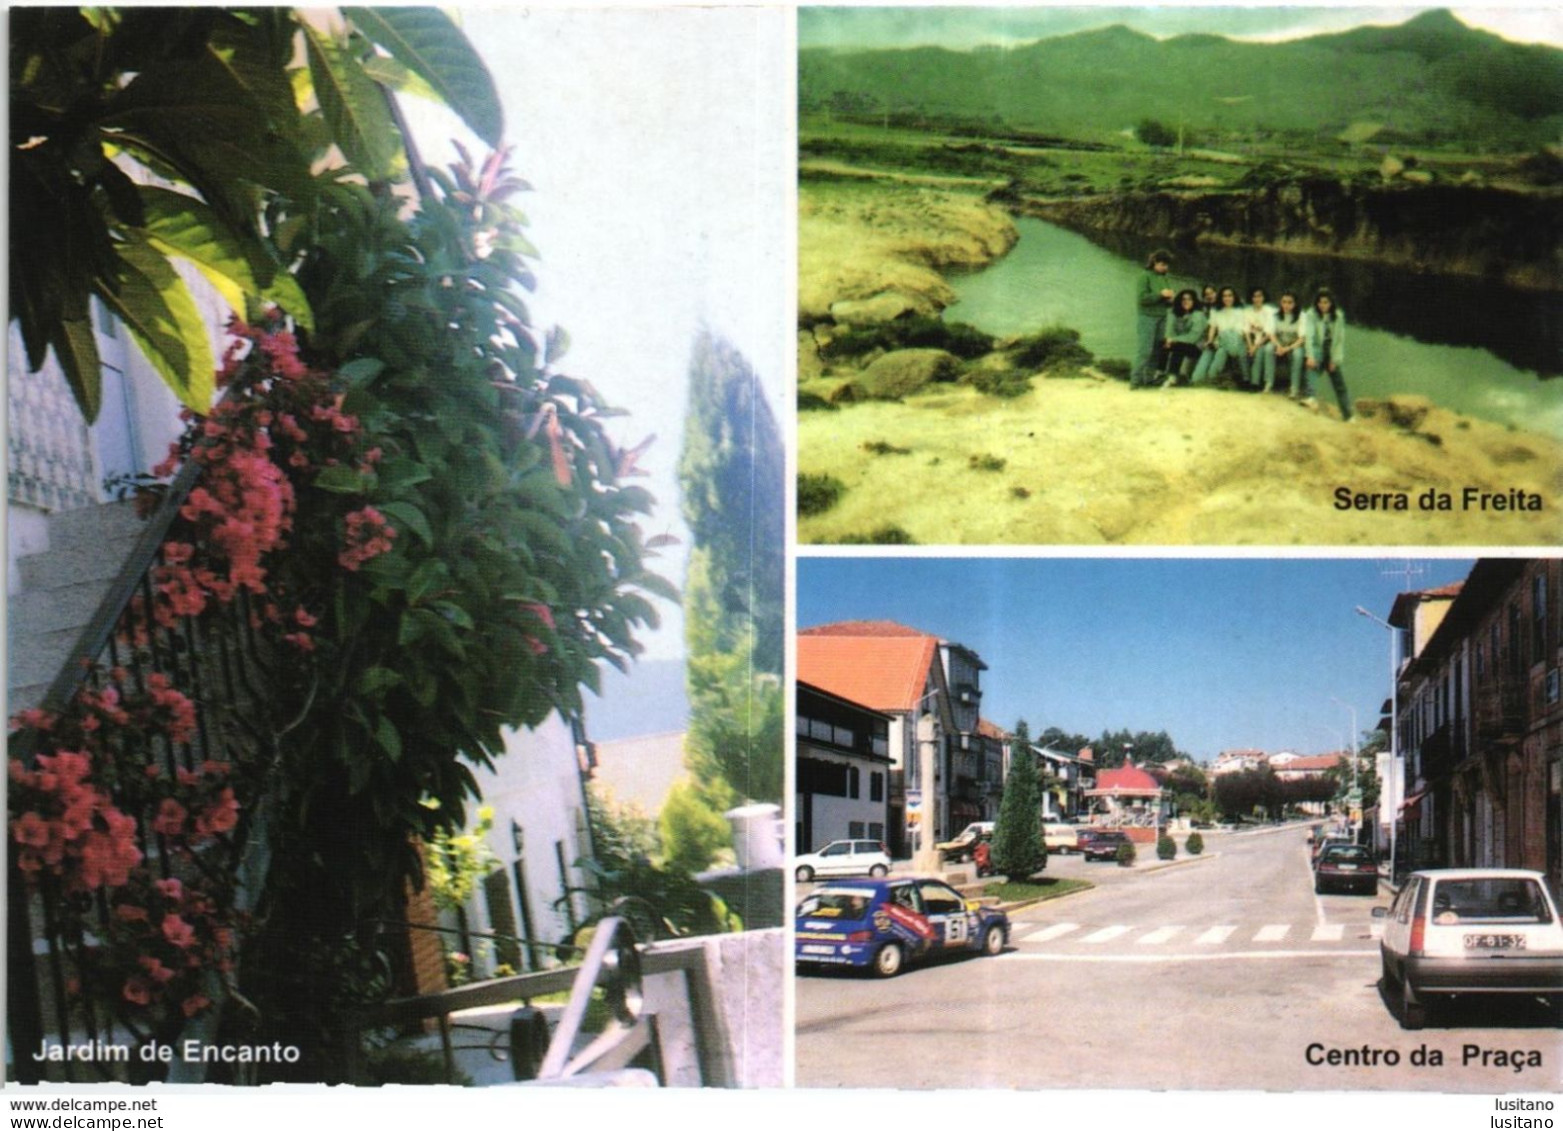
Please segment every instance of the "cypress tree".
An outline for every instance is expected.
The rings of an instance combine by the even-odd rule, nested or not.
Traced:
[[[1031,752],[1028,725],[1022,720],[1017,723],[1011,743],[1011,756],[993,839],[992,862],[995,871],[1003,874],[1012,881],[1023,881],[1046,867],[1047,857],[1041,827],[1039,788],[1034,759]]]

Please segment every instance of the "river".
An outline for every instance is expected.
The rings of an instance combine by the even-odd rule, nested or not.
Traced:
[[[1175,287],[1233,283],[1245,303],[1249,286],[1264,286],[1273,304],[1282,289],[1293,289],[1306,307],[1318,285],[1330,285],[1349,322],[1347,381],[1353,398],[1415,392],[1465,415],[1563,437],[1563,381],[1543,379],[1563,371],[1563,318],[1557,295],[1518,292],[1471,280],[1420,274],[1357,261],[1246,250],[1201,248],[1177,252],[1171,278]],[[1020,240],[1008,254],[983,270],[949,279],[959,297],[945,316],[1002,336],[1031,333],[1055,324],[1079,329],[1084,344],[1100,357],[1129,359],[1134,354],[1134,294],[1145,254],[1106,234],[1087,237],[1032,217],[1017,217]]]

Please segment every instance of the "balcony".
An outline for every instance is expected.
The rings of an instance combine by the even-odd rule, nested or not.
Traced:
[[[1517,683],[1495,682],[1479,689],[1475,698],[1474,722],[1477,740],[1482,743],[1506,743],[1518,741],[1524,735],[1527,714],[1524,688]]]
[[[1424,740],[1418,753],[1421,776],[1430,781],[1449,776],[1468,754],[1463,720],[1457,720],[1439,727]]]

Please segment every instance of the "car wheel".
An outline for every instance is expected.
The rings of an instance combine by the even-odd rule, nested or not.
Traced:
[[[812,868],[808,866],[801,866],[797,868],[795,875],[798,882],[809,882],[813,879],[814,873]]]
[[[869,871],[869,875],[873,878],[882,878],[886,876],[888,870],[883,864],[874,864]]]
[[[1395,986],[1397,982],[1394,976],[1392,965],[1386,952],[1381,948],[1381,960],[1382,982],[1386,989]]]
[[[985,930],[982,941],[982,948],[984,955],[995,956],[1001,954],[1004,948],[1004,932],[1002,926],[993,923]]]
[[[896,943],[887,943],[881,947],[874,957],[873,962],[873,971],[877,976],[885,978],[893,977],[901,970],[903,963],[903,953],[900,945]]]
[[[1419,1030],[1423,1028],[1427,1019],[1426,1004],[1412,999],[1412,989],[1402,970],[1401,979],[1401,1013],[1400,1024],[1404,1030]]]
[[[1324,894],[1326,890],[1325,886],[1319,881],[1315,879],[1314,886],[1314,894]]]

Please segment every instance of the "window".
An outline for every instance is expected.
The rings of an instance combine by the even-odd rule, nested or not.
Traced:
[[[870,801],[879,802],[884,799],[884,774],[875,771],[870,773]]]
[[[1520,640],[1522,619],[1519,603],[1515,601],[1508,605],[1508,665],[1510,673],[1516,675],[1521,671],[1523,653]]]
[[[795,734],[807,737],[810,732],[810,720],[800,715],[795,717]]]
[[[1532,606],[1532,640],[1531,659],[1533,663],[1542,662],[1546,659],[1547,579],[1544,562],[1533,579]]]
[[[827,722],[811,719],[809,725],[809,737],[828,742],[832,740],[833,730],[832,726]]]
[[[848,768],[847,772],[848,778],[848,797],[855,799],[859,798],[860,794],[860,772],[858,768],[854,766]]]
[[[860,838],[865,836],[865,829],[864,822],[858,821],[849,821],[848,830],[849,837],[854,838]]]
[[[855,732],[847,728],[833,727],[832,740],[836,745],[850,749],[855,746]]]
[[[871,749],[874,754],[881,757],[888,757],[888,737],[876,734],[872,739],[871,744]]]
[[[883,823],[877,822],[870,822],[867,826],[867,834],[869,838],[882,842],[884,838],[884,827]]]

